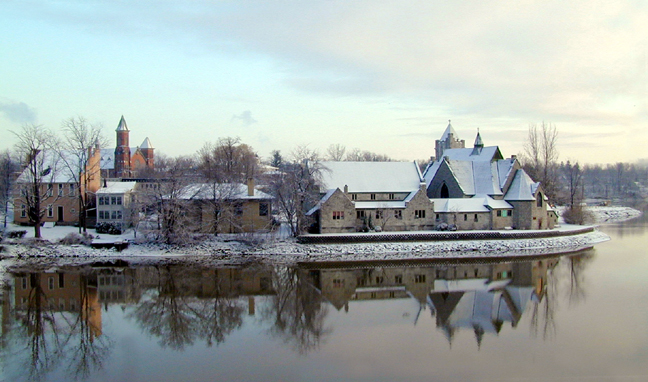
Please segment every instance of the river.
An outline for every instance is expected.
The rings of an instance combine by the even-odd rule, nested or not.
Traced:
[[[179,265],[149,266],[50,266],[43,270],[12,262],[3,276],[1,349],[3,381],[37,380],[42,381],[204,381],[208,380],[269,381],[431,381],[648,381],[648,220],[645,216],[631,221],[600,227],[612,240],[574,254],[515,259],[460,261],[304,263],[292,268],[268,263],[214,268]]]

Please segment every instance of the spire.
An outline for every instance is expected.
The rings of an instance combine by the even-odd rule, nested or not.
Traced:
[[[122,115],[118,126],[116,130],[117,131],[129,131],[129,130],[126,123],[123,115]]]
[[[472,152],[471,151],[471,155],[479,155],[481,152],[484,146],[484,144],[480,135],[479,130],[478,131],[474,144],[474,148]]]

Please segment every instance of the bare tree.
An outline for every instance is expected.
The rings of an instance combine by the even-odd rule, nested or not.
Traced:
[[[7,228],[7,219],[9,211],[9,203],[11,202],[12,188],[14,184],[15,177],[14,174],[18,171],[19,167],[15,159],[9,150],[6,150],[0,154],[0,203],[2,203],[3,227]]]
[[[92,186],[93,182],[98,185],[100,178],[100,148],[104,140],[101,133],[102,125],[91,125],[84,117],[78,116],[63,121],[61,127],[65,134],[59,151],[62,162],[68,170],[76,187],[76,191],[79,207],[79,231],[87,232],[87,210],[95,204],[95,194]]]
[[[40,125],[24,125],[19,132],[11,132],[17,137],[16,152],[25,160],[24,171],[17,181],[21,184],[19,200],[21,207],[29,221],[34,227],[35,238],[41,238],[41,225],[48,207],[45,201],[49,198],[55,198],[57,194],[51,193],[51,187],[46,190],[46,185],[51,183],[57,171],[57,162],[51,150],[57,146],[55,138],[50,132]]]
[[[370,151],[364,150],[365,151],[355,148],[347,153],[345,160],[348,161],[389,161],[393,160],[388,156],[383,154],[378,154]]]
[[[346,151],[346,147],[344,145],[338,144],[331,144],[327,149],[327,160],[334,161],[341,161],[345,158],[344,157]]]
[[[221,183],[244,182],[249,178],[253,178],[258,171],[258,159],[256,154],[250,146],[242,143],[239,138],[225,137],[227,138],[221,138],[215,143],[208,142],[197,152],[198,160],[198,167],[204,178],[212,180]]]
[[[528,174],[536,181],[541,182],[544,189],[550,199],[554,198],[557,190],[557,176],[556,172],[558,155],[557,146],[558,131],[555,125],[543,121],[539,127],[534,124],[529,125],[527,142],[524,147],[524,167]]]

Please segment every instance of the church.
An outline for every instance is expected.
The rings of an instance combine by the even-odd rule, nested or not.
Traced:
[[[552,229],[557,221],[557,215],[550,207],[546,196],[539,182],[534,182],[524,170],[515,156],[505,159],[497,146],[485,146],[479,131],[471,148],[467,148],[449,122],[440,139],[436,140],[434,157],[422,174],[415,162],[321,162],[322,176],[319,202],[306,214],[316,220],[311,232],[322,233],[336,233],[366,231],[423,231],[448,227],[458,230],[537,229]]]
[[[116,148],[101,149],[101,177],[104,179],[111,179],[132,178],[137,176],[137,173],[143,170],[153,170],[155,166],[154,157],[154,148],[147,136],[139,146],[134,147],[130,147],[129,140],[130,131],[123,116],[121,116],[116,132]]]

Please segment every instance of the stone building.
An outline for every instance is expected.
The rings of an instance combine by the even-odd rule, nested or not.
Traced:
[[[306,214],[315,218],[315,231],[322,233],[354,232],[371,230],[382,231],[407,231],[432,229],[435,224],[433,204],[427,196],[425,186],[416,162],[321,162],[322,172],[321,200]]]

